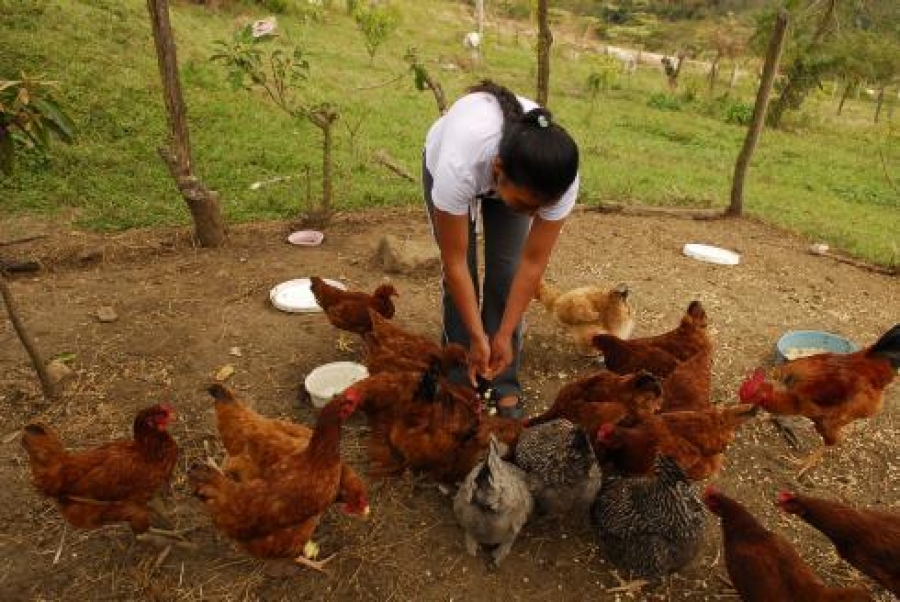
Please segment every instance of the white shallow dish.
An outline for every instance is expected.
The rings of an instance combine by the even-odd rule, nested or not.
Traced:
[[[283,311],[294,313],[305,313],[318,312],[322,310],[316,301],[310,287],[311,283],[308,278],[301,278],[287,281],[279,284],[270,290],[270,300],[275,307]],[[325,279],[325,282],[345,291],[347,286],[337,280]]]
[[[684,255],[698,260],[723,265],[737,265],[740,261],[740,255],[730,250],[703,244],[689,243],[684,245],[683,251]]]
[[[354,383],[368,377],[368,371],[366,366],[354,362],[342,361],[321,365],[310,372],[305,379],[304,384],[314,406],[320,408],[326,405],[336,395],[341,393]]]

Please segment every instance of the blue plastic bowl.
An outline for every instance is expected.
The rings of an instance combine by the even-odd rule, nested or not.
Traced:
[[[850,340],[835,334],[822,331],[808,330],[787,331],[776,343],[776,354],[780,362],[787,361],[791,355],[791,350],[802,349],[817,349],[821,352],[844,353],[851,353],[856,351],[860,348]]]

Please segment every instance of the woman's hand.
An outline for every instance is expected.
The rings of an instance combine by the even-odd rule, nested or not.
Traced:
[[[471,337],[469,352],[469,377],[473,386],[477,386],[476,374],[488,380],[492,378],[489,367],[489,363],[491,358],[491,348],[489,345],[487,336],[483,335],[475,337]]]
[[[488,366],[491,380],[501,373],[512,363],[513,359],[512,336],[498,333],[491,339],[490,352],[490,358]]]

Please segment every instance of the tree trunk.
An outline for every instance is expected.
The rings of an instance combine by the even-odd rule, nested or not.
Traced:
[[[885,94],[885,87],[886,87],[883,83],[879,88],[879,89],[876,101],[876,109],[874,117],[874,122],[877,123],[879,122],[880,115],[883,105]]]
[[[163,90],[169,125],[169,140],[166,148],[160,149],[160,153],[192,215],[197,240],[203,247],[217,247],[224,243],[225,231],[217,193],[206,188],[193,174],[190,142],[187,120],[178,71],[176,49],[169,17],[168,0],[147,0]]]
[[[794,60],[793,64],[788,68],[787,81],[783,90],[772,106],[768,122],[771,127],[778,128],[785,111],[789,108],[798,109],[808,93],[808,88],[804,88],[800,82],[802,76],[801,57]],[[824,13],[810,42],[803,54],[808,54],[816,49],[823,37],[828,31],[834,16],[837,0],[828,0]]]
[[[844,105],[854,86],[854,82],[852,81],[848,81],[840,98],[838,107],[837,111],[837,115],[840,116],[842,112]]]
[[[57,398],[57,390],[46,369],[44,362],[19,315],[18,310],[4,274],[0,269],[0,295],[4,300],[9,318],[17,335],[30,358],[39,379],[44,396],[48,401]]]
[[[718,65],[721,58],[721,52],[717,51],[717,52],[712,62],[710,67],[709,80],[709,96],[712,97],[714,92],[714,88],[718,72]]]
[[[326,221],[332,216],[333,187],[332,171],[333,125],[339,115],[337,111],[326,105],[312,110],[308,115],[309,120],[323,132],[323,184],[322,201],[320,209],[320,218]]]
[[[728,217],[737,217],[743,214],[743,191],[745,178],[751,157],[758,141],[765,122],[766,111],[777,71],[790,16],[787,11],[783,9],[779,13],[768,46],[761,80],[757,95],[751,122],[742,148],[736,162],[732,186],[730,204],[726,212]]]
[[[678,60],[675,69],[674,76],[675,84],[677,87],[677,82],[680,76],[681,70],[684,65],[686,57],[686,53],[679,51],[676,56]]]
[[[550,52],[553,41],[552,33],[549,27],[548,18],[548,0],[537,0],[538,40],[537,50],[538,58],[537,83],[537,89],[536,100],[539,105],[546,107],[548,102],[549,94],[550,66]]]
[[[485,16],[484,9],[484,0],[475,0],[475,11],[477,32],[479,36],[483,38],[484,30],[484,20]]]
[[[739,70],[739,65],[736,59],[732,67],[732,71],[731,76],[729,82],[729,92],[733,90],[737,82]]]

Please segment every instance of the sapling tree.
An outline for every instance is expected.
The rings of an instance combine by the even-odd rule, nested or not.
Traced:
[[[392,5],[372,4],[360,2],[353,11],[353,17],[364,37],[366,49],[370,58],[370,62],[374,62],[374,57],[378,50],[398,28],[400,23],[400,15],[398,9]]]
[[[268,101],[293,118],[306,119],[322,131],[323,139],[322,197],[317,219],[327,221],[332,212],[333,189],[332,174],[333,127],[339,116],[339,110],[328,102],[313,103],[305,96],[304,89],[309,77],[309,64],[299,46],[288,50],[270,44],[276,37],[276,22],[273,17],[251,23],[236,31],[230,41],[216,41],[217,51],[211,60],[223,63],[227,70],[227,80],[237,89],[261,92]]]

